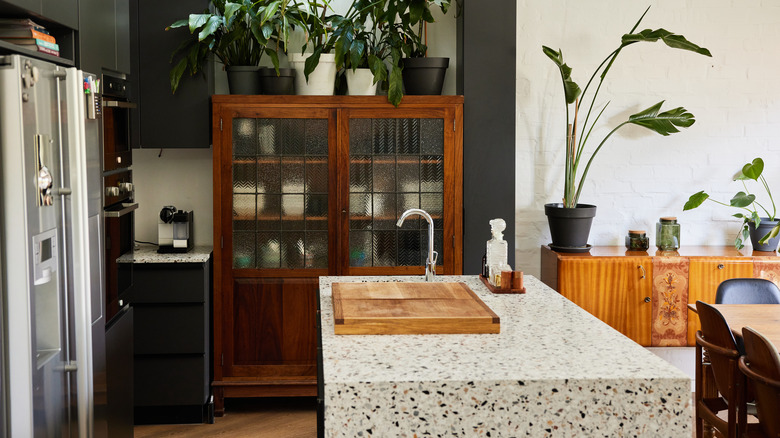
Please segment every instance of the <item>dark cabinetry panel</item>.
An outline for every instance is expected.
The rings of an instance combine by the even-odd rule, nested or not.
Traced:
[[[134,282],[130,297],[135,310],[134,351],[135,383],[134,387],[136,424],[203,421],[203,413],[210,394],[210,371],[211,357],[210,324],[211,286],[210,261],[202,262],[168,263],[135,263],[134,268]]]
[[[185,27],[166,31],[166,27],[178,20],[208,8],[208,0],[182,0],[178,1],[138,0],[138,37],[137,41],[138,55],[134,62],[133,70],[139,77],[139,109],[140,148],[208,148],[210,144],[210,97],[214,88],[211,62],[205,68],[205,74],[194,77],[185,74],[175,95],[171,93],[169,77],[171,54],[189,35]]]
[[[68,27],[74,29],[78,29],[78,0],[43,0],[41,3],[41,15]]]
[[[8,7],[13,8],[15,7],[28,12],[33,15],[55,22],[73,29],[78,29],[78,0],[5,0],[0,2],[0,11],[6,11]]]
[[[130,37],[129,33],[130,23],[130,0],[80,0],[79,15],[79,52],[80,68],[91,73],[99,74],[106,70],[128,74],[130,73]]]

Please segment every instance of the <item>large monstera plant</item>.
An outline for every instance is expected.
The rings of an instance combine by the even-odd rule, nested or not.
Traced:
[[[648,29],[634,33],[649,9],[648,7],[628,34],[623,35],[620,45],[605,58],[590,77],[583,90],[572,79],[572,69],[564,61],[562,52],[543,45],[543,53],[552,60],[559,70],[564,90],[566,117],[565,143],[566,149],[563,208],[575,208],[581,195],[584,182],[594,158],[612,135],[622,127],[630,124],[644,127],[664,136],[678,132],[680,128],[687,128],[695,122],[694,116],[683,107],[666,110],[662,110],[663,100],[633,115],[626,120],[620,123],[601,140],[592,152],[587,162],[580,172],[582,160],[588,152],[586,148],[592,130],[603,114],[608,103],[595,113],[598,94],[605,79],[613,64],[623,49],[637,43],[663,41],[668,47],[690,51],[707,56],[711,56],[710,51],[689,41],[683,36],[661,29],[652,30]],[[586,110],[582,118],[581,113],[582,108]],[[591,95],[587,93],[595,87]]]

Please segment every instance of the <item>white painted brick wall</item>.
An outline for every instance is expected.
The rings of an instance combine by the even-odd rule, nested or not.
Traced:
[[[661,43],[642,43],[626,48],[614,65],[600,94],[600,101],[612,100],[600,123],[602,136],[627,116],[665,99],[665,108],[683,106],[697,117],[694,126],[666,138],[638,127],[626,127],[613,136],[599,154],[591,168],[580,202],[598,205],[589,243],[596,245],[622,245],[628,228],[646,229],[653,245],[656,222],[660,216],[677,216],[682,225],[681,238],[682,245],[731,245],[741,222],[730,216],[737,211],[709,202],[695,211],[683,212],[682,207],[689,195],[703,189],[720,200],[726,201],[742,187],[730,179],[741,165],[760,155],[766,161],[766,176],[780,202],[780,90],[777,86],[780,73],[780,2],[769,0],[744,2],[731,0],[654,0],[646,2],[629,2],[618,0],[518,0],[517,48],[516,267],[534,275],[539,275],[539,246],[551,242],[543,207],[547,202],[561,202],[563,179],[565,120],[562,89],[556,67],[542,54],[541,45],[563,50],[565,61],[572,67],[574,80],[583,87],[599,62],[618,45],[621,35],[629,31],[648,4],[652,6],[639,29],[663,27],[711,50],[713,58],[668,48]],[[589,143],[595,148],[601,137],[595,131]],[[758,199],[769,201],[762,193]]]

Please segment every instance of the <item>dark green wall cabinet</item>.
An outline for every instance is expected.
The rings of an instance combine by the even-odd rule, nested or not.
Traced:
[[[5,0],[0,2],[0,10],[4,10],[4,6],[12,7],[17,7],[28,12],[33,16],[38,16],[42,17],[46,20],[55,22],[61,25],[74,29],[78,29],[78,0]]]
[[[169,77],[171,54],[189,35],[185,27],[166,31],[166,27],[196,11],[202,11],[208,7],[208,0],[183,0],[177,1],[137,0],[137,35],[134,39],[133,74],[138,76],[138,118],[134,124],[134,129],[139,135],[141,148],[208,148],[210,144],[210,97],[214,89],[212,64],[203,69],[207,74],[193,77],[185,74],[175,95],[171,93]]]
[[[130,24],[130,0],[80,0],[79,11],[79,65],[82,70],[97,74],[110,72],[130,74],[130,36],[129,32]]]

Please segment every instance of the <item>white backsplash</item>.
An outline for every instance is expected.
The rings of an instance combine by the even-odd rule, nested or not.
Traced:
[[[139,205],[135,215],[135,240],[157,243],[157,225],[160,221],[159,212],[163,206],[172,205],[181,210],[193,210],[194,245],[213,245],[212,168],[212,149],[208,149],[164,149],[160,156],[160,149],[133,149],[133,175],[135,187],[135,198]]]

